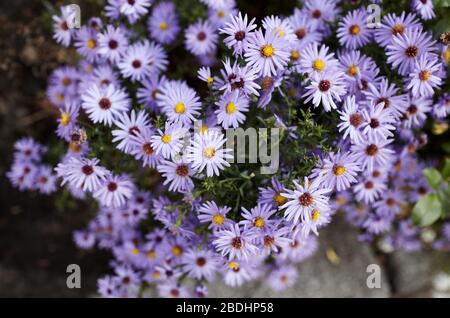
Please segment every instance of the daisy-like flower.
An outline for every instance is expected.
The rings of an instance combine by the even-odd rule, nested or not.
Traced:
[[[220,174],[220,171],[231,165],[225,160],[232,159],[232,155],[228,153],[232,150],[224,147],[226,140],[225,136],[222,133],[215,130],[207,130],[204,134],[196,133],[193,140],[191,141],[191,145],[187,147],[187,160],[192,163],[192,167],[198,172],[201,173],[206,167],[206,175],[209,177]]]
[[[98,53],[107,59],[114,64],[118,62],[123,54],[126,50],[128,46],[128,39],[123,28],[120,27],[116,28],[111,25],[107,25],[106,30],[102,33],[98,33]]]
[[[56,132],[58,136],[68,141],[71,133],[75,128],[79,112],[80,107],[78,103],[72,102],[70,103],[66,102],[64,106],[59,109],[60,113],[60,117],[58,119],[58,126]]]
[[[198,71],[198,78],[203,81],[207,83],[208,85],[212,85],[214,82],[214,76],[211,75],[211,71],[210,67],[201,67]]]
[[[285,40],[290,43],[292,43],[296,40],[296,36],[292,27],[290,23],[289,19],[282,19],[277,16],[268,16],[264,18],[262,22],[263,28],[267,31],[274,31],[279,37],[284,39]]]
[[[167,80],[168,79],[164,76],[153,75],[148,78],[143,80],[142,83],[143,87],[138,89],[137,94],[138,102],[144,105],[148,108],[153,111],[157,111],[157,98],[161,91],[161,89]]]
[[[294,266],[289,265],[285,265],[272,271],[267,278],[267,282],[272,289],[277,292],[283,291],[293,286],[297,280],[298,275],[297,270]]]
[[[224,94],[216,104],[219,108],[215,112],[217,119],[217,123],[222,125],[222,127],[226,129],[231,127],[236,128],[245,121],[245,117],[244,113],[248,112],[249,108],[249,101],[247,97],[243,95],[237,90],[227,94]]]
[[[15,152],[14,155],[14,160],[18,162],[32,162],[30,161],[41,162],[41,155],[47,150],[42,145],[37,142],[32,138],[21,138],[15,142],[14,147]]]
[[[317,27],[311,21],[310,17],[304,12],[295,7],[294,13],[289,19],[291,25],[293,29],[296,36],[298,42],[305,46],[310,43],[314,42],[318,43],[322,38],[322,33],[318,32]]]
[[[140,81],[153,75],[158,75],[160,72],[165,70],[168,64],[167,55],[163,48],[158,44],[147,41],[143,41],[129,46],[118,65],[119,68],[123,76],[129,78],[133,81]]]
[[[119,142],[116,148],[128,154],[132,148],[131,138],[134,136],[135,137],[142,131],[149,128],[148,116],[145,111],[141,111],[136,115],[135,109],[134,111],[133,109],[129,115],[125,113],[121,114],[114,122],[114,123],[119,129],[112,130],[112,134],[113,138],[112,142]]]
[[[203,249],[199,251],[196,249],[189,249],[183,257],[182,261],[183,271],[187,273],[189,277],[200,280],[205,279],[208,281],[213,281],[215,274],[219,269],[221,264],[219,259],[216,254],[212,251],[208,249]]]
[[[188,288],[184,286],[181,286],[175,282],[169,281],[169,282],[162,284],[158,285],[158,290],[161,297],[168,298],[185,298],[190,297],[190,294]]]
[[[215,202],[211,201],[207,201],[199,208],[198,213],[198,218],[201,223],[210,223],[208,227],[209,229],[218,230],[223,230],[227,226],[233,222],[225,216],[232,209],[228,207],[219,207]]]
[[[393,37],[397,35],[402,35],[408,29],[422,28],[415,14],[411,13],[405,14],[407,13],[403,11],[399,17],[393,13],[389,13],[383,17],[382,22],[380,28],[375,29],[375,34],[374,38],[381,46],[385,47],[392,43]]]
[[[271,180],[271,186],[266,188],[261,187],[259,188],[259,192],[258,203],[263,204],[269,204],[273,206],[274,207],[278,207],[286,203],[287,202],[287,198],[281,195],[281,193],[286,191],[283,185],[274,177]]]
[[[433,107],[433,115],[434,115],[438,118],[445,118],[449,113],[450,115],[450,94],[448,93],[444,93],[438,100],[436,104]]]
[[[234,287],[240,286],[255,277],[255,265],[245,261],[241,260],[233,260],[226,262],[224,270],[225,270],[224,279],[225,284]]]
[[[314,209],[311,213],[309,220],[305,220],[301,225],[298,230],[300,234],[303,239],[307,238],[312,231],[316,235],[318,235],[318,228],[319,228],[331,222],[331,211],[329,207],[327,209],[323,210],[318,209]]]
[[[390,139],[387,139],[380,141],[370,141],[366,140],[360,143],[352,145],[351,150],[355,155],[355,159],[360,165],[362,169],[367,169],[367,171],[371,173],[375,168],[385,166],[392,162],[392,158],[394,151],[386,147],[394,140]]]
[[[258,243],[258,247],[262,247],[264,250],[263,254],[268,255],[278,253],[289,246],[290,243],[292,243],[292,239],[289,237],[291,233],[291,229],[288,227],[279,227],[279,224],[283,221],[274,221],[277,223],[270,227],[266,227],[263,233],[260,232],[259,237],[257,241]]]
[[[251,231],[247,230],[241,230],[239,224],[231,224],[225,229],[217,233],[218,238],[212,242],[218,252],[220,252],[222,256],[228,255],[228,259],[231,260],[235,259],[248,261],[250,257],[258,253],[258,249],[252,242],[254,235]]]
[[[363,111],[364,123],[362,127],[363,136],[364,135],[368,137],[369,141],[376,141],[374,142],[385,140],[390,137],[394,137],[392,131],[396,129],[393,125],[395,120],[391,113],[389,109],[384,107],[383,101],[381,104],[375,105],[368,110],[367,109]]]
[[[94,192],[98,189],[109,174],[108,170],[98,165],[99,161],[97,158],[92,159],[70,157],[66,163],[59,163],[55,169],[59,177],[63,178],[62,185],[67,183],[73,187],[80,188],[84,191]]]
[[[150,6],[152,2],[152,0],[119,0],[120,4],[119,11],[120,9],[120,13],[126,16],[131,24],[133,24],[141,17],[147,14],[148,13],[148,9]]]
[[[218,37],[213,26],[207,21],[198,21],[188,27],[185,33],[185,44],[188,51],[197,56],[206,55],[211,53],[215,51]]]
[[[169,121],[175,123],[180,123],[184,125],[188,125],[192,123],[199,114],[199,110],[201,107],[201,102],[195,91],[189,87],[185,82],[177,81],[167,81],[161,88],[160,94],[157,97],[157,103],[158,105],[166,115]]]
[[[412,7],[419,13],[422,18],[422,19],[427,20],[433,19],[436,15],[434,11],[434,7],[432,1],[433,0],[413,0],[412,3]]]
[[[384,107],[390,110],[393,116],[397,119],[402,115],[405,109],[406,105],[406,95],[397,95],[398,89],[395,84],[390,84],[387,79],[388,78],[383,78],[378,86],[371,83],[368,84],[368,90],[363,92],[366,98],[366,106],[369,107],[379,104],[383,102],[384,103]]]
[[[159,43],[164,44],[169,44],[173,42],[176,38],[180,30],[178,17],[175,6],[172,2],[161,2],[156,5],[153,9],[152,13],[148,21],[147,28],[152,38]]]
[[[254,95],[259,96],[258,90],[260,87],[256,82],[258,76],[258,72],[253,68],[247,65],[243,67],[239,66],[236,61],[233,65],[230,64],[230,60],[227,58],[223,63],[225,68],[221,70],[223,81],[218,81],[216,86],[219,90],[223,90],[226,92],[230,92],[235,90],[239,90],[246,95]]]
[[[415,65],[415,62],[419,60],[421,56],[431,53],[434,49],[435,42],[432,38],[431,35],[419,29],[408,29],[402,34],[397,34],[393,39],[391,44],[387,46],[387,62],[395,68],[398,68],[399,75],[408,75],[410,71],[412,71]]]
[[[229,0],[225,5],[225,6],[219,9],[211,8],[209,8],[208,13],[208,20],[217,28],[224,27],[225,23],[229,22],[232,18],[234,16],[237,14],[236,4],[234,0]]]
[[[364,203],[368,204],[372,203],[379,198],[382,193],[386,192],[387,187],[384,181],[369,176],[362,179],[354,186],[353,190],[356,195],[356,199],[359,201],[363,201]]]
[[[154,168],[158,165],[161,159],[161,156],[157,154],[153,148],[151,139],[153,135],[152,130],[147,128],[141,131],[135,136],[131,136],[131,140],[132,146],[130,152],[130,154],[134,156],[137,160],[142,160],[143,163],[143,167],[150,166],[148,167]]]
[[[410,97],[408,101],[406,110],[404,116],[404,124],[406,128],[418,128],[422,126],[426,119],[428,113],[432,110],[431,106],[433,102],[433,100],[429,98],[416,98]]]
[[[284,70],[290,58],[289,43],[284,39],[278,36],[275,30],[267,30],[264,35],[263,32],[260,28],[252,38],[244,55],[248,66],[253,67],[258,72],[260,76],[275,76],[279,72]]]
[[[111,175],[104,181],[103,185],[96,190],[93,195],[99,201],[101,205],[108,207],[113,207],[115,208],[123,206],[126,204],[127,200],[131,198],[134,189],[134,185],[127,176],[115,176]]]
[[[66,47],[69,46],[72,38],[74,25],[75,23],[76,13],[71,6],[61,6],[61,16],[54,15],[52,18],[54,23],[53,26],[53,32],[54,30],[53,38],[59,43]]]
[[[49,194],[55,192],[57,188],[56,187],[56,176],[52,171],[52,167],[43,165],[39,167],[35,175],[36,182],[35,186],[38,191],[43,194]]]
[[[99,57],[98,52],[98,45],[97,34],[95,30],[86,26],[82,26],[76,33],[75,46],[78,53],[91,63],[96,61]]]
[[[191,178],[193,174],[192,168],[191,168],[189,163],[182,159],[178,160],[172,161],[165,160],[161,162],[158,166],[158,170],[166,180],[164,181],[164,185],[169,184],[169,191],[180,192],[184,192],[193,190],[194,184]]]
[[[345,99],[343,109],[338,111],[340,117],[341,123],[338,124],[339,132],[344,131],[342,139],[349,137],[352,142],[357,143],[363,140],[361,128],[364,122],[363,112],[361,111],[355,101],[355,95],[350,95]]]
[[[118,117],[121,113],[128,111],[130,105],[130,101],[126,93],[121,89],[116,88],[112,85],[108,85],[107,89],[102,89],[95,85],[90,86],[81,97],[82,101],[82,106],[93,123],[99,123],[111,126],[114,119]]]
[[[335,101],[341,102],[341,98],[346,92],[343,79],[344,73],[340,71],[334,70],[329,70],[322,73],[315,78],[311,80],[311,84],[306,87],[306,93],[301,97],[305,97],[305,104],[312,100],[313,105],[317,108],[321,103],[327,113],[330,111],[337,108]]]
[[[305,12],[311,19],[313,25],[316,26],[323,27],[324,21],[329,22],[333,21],[336,16],[340,11],[336,8],[336,2],[333,0],[306,0],[304,4],[303,12]]]
[[[429,55],[422,55],[419,60],[416,61],[415,66],[413,70],[409,75],[410,79],[407,89],[411,89],[412,95],[414,97],[430,97],[434,94],[434,90],[440,87],[442,83],[442,79],[436,74],[441,70],[442,65],[437,58],[431,59]]]
[[[253,35],[255,30],[257,26],[254,22],[255,22],[255,17],[249,22],[246,14],[243,18],[241,11],[237,16],[231,17],[231,21],[226,23],[225,27],[220,29],[220,33],[227,35],[224,41],[225,45],[229,48],[233,48],[234,52],[234,55],[242,55],[246,50],[248,46],[250,40]]]
[[[151,138],[151,145],[153,149],[156,153],[162,155],[166,159],[173,157],[178,154],[181,150],[183,145],[183,139],[187,133],[186,129],[177,124],[166,123],[164,132],[159,128],[156,135],[155,133]]]
[[[319,45],[315,43],[311,43],[301,52],[301,56],[300,65],[306,74],[311,78],[317,77],[317,76],[326,71],[332,69],[338,65],[338,61],[334,57],[334,53],[328,54],[329,49],[326,45],[322,45],[319,50]]]
[[[357,182],[356,177],[359,171],[361,170],[358,164],[354,162],[353,157],[350,153],[346,152],[341,152],[337,154],[330,153],[329,157],[325,158],[323,162],[321,170],[320,177],[323,181],[323,183],[326,188],[335,189],[338,191],[342,191],[350,187],[352,183]]]
[[[275,221],[268,219],[278,211],[268,204],[258,204],[258,205],[250,210],[250,211],[245,208],[242,208],[242,212],[241,216],[245,219],[241,221],[240,220],[239,224],[243,225],[244,229],[254,229],[258,231],[265,231],[269,229],[274,225]]]
[[[361,47],[370,42],[371,38],[371,33],[369,28],[367,28],[367,15],[365,9],[358,9],[350,12],[345,16],[343,20],[339,22],[339,26],[337,30],[337,35],[339,39],[340,44],[346,48],[352,50],[357,49]]]
[[[77,246],[78,247],[82,249],[90,249],[94,247],[95,241],[95,234],[90,231],[83,231],[78,230],[74,231],[73,236],[74,241]]]
[[[377,77],[379,70],[375,62],[369,57],[363,54],[359,51],[351,51],[344,54],[339,55],[339,60],[340,64],[338,67],[345,73],[346,77],[350,81],[349,94],[356,94],[360,95],[361,90],[365,90],[367,87],[367,83],[369,82],[373,83],[377,81]]]
[[[395,191],[389,191],[385,192],[381,195],[381,199],[373,204],[373,206],[376,210],[378,214],[383,215],[394,216],[400,213],[402,205],[405,203],[404,196],[402,192],[393,190]]]
[[[287,221],[297,224],[300,222],[305,222],[309,221],[314,210],[324,211],[329,209],[328,201],[329,197],[325,194],[330,193],[331,189],[319,187],[320,183],[317,179],[311,182],[305,176],[303,185],[300,185],[297,181],[293,181],[296,190],[288,190],[281,194],[289,200],[285,204],[280,207],[280,209],[285,209],[284,216]]]

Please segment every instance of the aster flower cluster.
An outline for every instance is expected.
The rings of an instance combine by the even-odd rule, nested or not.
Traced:
[[[238,10],[234,0],[188,1],[204,15],[186,21],[174,2],[142,0],[108,0],[104,9],[107,20],[94,17],[79,29],[70,28],[70,13],[63,7],[61,16],[54,18],[54,39],[65,46],[73,45],[81,58],[78,64],[56,69],[50,77],[47,92],[48,99],[59,111],[56,134],[67,147],[54,170],[40,163],[44,147],[28,138],[17,142],[15,159],[8,177],[21,190],[38,188],[43,193],[55,192],[57,179],[75,198],[93,202],[98,212],[85,228],[74,233],[75,244],[84,249],[99,248],[110,250],[114,258],[112,274],[98,280],[98,292],[105,297],[143,297],[142,286],[156,286],[162,297],[202,297],[207,295],[207,284],[219,279],[233,287],[264,276],[273,289],[280,291],[293,285],[297,277],[296,264],[312,256],[317,249],[319,229],[330,223],[335,212],[345,213],[349,222],[362,230],[361,239],[376,240],[409,250],[421,248],[421,228],[413,224],[408,210],[425,194],[434,192],[421,173],[431,163],[423,160],[417,152],[427,144],[426,122],[432,120],[443,124],[450,111],[450,96],[443,93],[450,54],[435,41],[418,20],[434,18],[433,7],[420,1],[415,4],[415,13],[390,13],[383,17],[380,28],[368,28],[365,7],[343,11],[338,0],[303,0],[288,17],[270,15],[259,21]],[[280,128],[280,167],[273,175],[262,174],[258,163],[234,163],[234,149],[229,149],[226,128]],[[364,48],[371,45],[387,55],[388,70]],[[171,58],[172,50],[183,53],[195,67],[189,72],[183,71],[181,57]],[[338,51],[325,44],[334,32]],[[450,234],[448,223],[443,228],[444,237]],[[49,186],[38,185],[43,175]],[[195,287],[190,289],[189,279],[195,281]]]

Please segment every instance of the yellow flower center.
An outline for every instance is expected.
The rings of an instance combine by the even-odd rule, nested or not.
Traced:
[[[208,77],[207,79],[207,83],[210,84],[212,84],[214,82],[214,78],[212,77]]]
[[[300,58],[300,52],[298,50],[294,50],[292,51],[291,52],[291,57],[290,55],[291,60],[296,61]]]
[[[208,158],[209,159],[210,159],[215,156],[216,152],[216,150],[215,149],[211,147],[206,147],[208,148],[205,148],[203,153],[204,157]]]
[[[229,268],[235,271],[239,270],[240,267],[238,263],[236,262],[230,262],[228,265]]]
[[[65,127],[66,126],[70,123],[70,118],[71,120],[70,114],[66,113],[62,113],[61,116],[60,120],[61,124],[61,125]]]
[[[63,94],[56,94],[56,96],[55,96],[58,101],[64,101],[65,97]]]
[[[263,56],[264,57],[269,58],[273,56],[275,51],[272,45],[271,44],[267,44],[263,46],[261,52]]]
[[[186,109],[185,104],[181,102],[178,102],[175,106],[175,112],[179,114],[185,113]]]
[[[171,140],[171,136],[166,134],[164,134],[161,138],[162,142],[166,144],[168,144]]]
[[[172,250],[172,254],[177,257],[181,255],[183,253],[183,249],[179,246],[177,245],[173,247]]]
[[[131,252],[133,256],[135,256],[139,255],[140,252],[138,248],[134,247]]]
[[[153,278],[157,280],[160,279],[161,275],[162,274],[158,271],[154,271],[153,274]]]
[[[320,215],[320,211],[316,210],[314,210],[311,215],[313,221],[317,221],[319,218],[321,214]]]
[[[148,254],[146,254],[148,259],[153,260],[156,258],[156,253],[152,250],[151,250],[146,253]]]
[[[208,127],[207,125],[202,125],[200,128],[200,132],[203,134],[207,131]]]
[[[281,28],[277,27],[276,27],[275,32],[276,30],[276,34],[280,37],[282,37],[286,34],[285,33]]]
[[[168,25],[167,22],[162,22],[161,24],[160,22],[159,28],[164,31],[168,29]]]
[[[286,198],[279,193],[276,193],[274,197],[274,199],[278,206],[280,206],[286,203],[287,202],[287,198]]]
[[[224,11],[220,10],[221,11],[218,11],[217,15],[219,18],[223,18],[225,15]]]
[[[69,148],[72,152],[76,153],[79,153],[81,150],[81,146],[75,143],[71,143],[69,144]]]
[[[224,216],[220,214],[215,214],[212,219],[212,222],[217,225],[223,225],[225,220]]]
[[[357,25],[352,25],[351,27],[350,25],[349,31],[351,35],[355,36],[359,34],[361,30],[359,26]]]
[[[312,68],[317,71],[322,71],[325,67],[325,62],[321,59],[317,59],[313,61]]]
[[[254,221],[254,225],[255,227],[260,229],[264,227],[265,225],[265,220],[263,218],[259,217],[257,217]]]
[[[419,77],[421,81],[426,81],[431,77],[432,73],[430,71],[424,70],[419,73]]]
[[[88,39],[87,43],[87,47],[90,49],[95,49],[97,45],[95,40],[93,39]]]
[[[357,66],[353,64],[353,65],[348,68],[348,74],[354,77],[357,75]]]
[[[392,33],[395,34],[403,34],[405,28],[403,27],[405,26],[399,23],[398,23],[396,24],[392,27]]]
[[[446,64],[450,64],[450,48],[448,45],[446,49],[443,53],[443,60],[444,60]]]
[[[226,106],[226,112],[229,114],[231,114],[235,112],[236,111],[236,107],[235,103],[231,102]]]
[[[333,168],[333,173],[337,176],[342,176],[345,172],[346,170],[344,166],[340,165],[335,165]]]
[[[292,87],[288,88],[288,89],[287,93],[289,97],[295,97],[297,94],[297,89],[295,87]]]

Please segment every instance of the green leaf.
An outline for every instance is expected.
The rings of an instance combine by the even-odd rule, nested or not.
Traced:
[[[442,213],[442,205],[436,193],[428,193],[420,198],[414,207],[412,213],[412,218],[414,223],[420,226],[428,226],[433,224],[437,220],[438,220]]]
[[[443,180],[448,180],[450,177],[450,159],[447,158],[445,161],[444,168],[443,166],[442,173],[442,177],[445,179]]]
[[[439,199],[441,202],[442,206],[443,216],[445,216],[449,214],[450,212],[450,183],[447,183],[444,189],[439,191],[438,193]]]
[[[442,176],[438,170],[434,168],[427,168],[423,170],[423,174],[425,177],[428,183],[433,189],[437,190],[439,185],[443,180]]]

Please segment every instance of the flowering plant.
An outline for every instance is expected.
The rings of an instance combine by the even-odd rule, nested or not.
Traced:
[[[331,0],[302,0],[290,15],[269,15],[258,21],[238,9],[234,0],[190,1],[108,0],[101,17],[92,17],[79,29],[74,28],[75,12],[68,7],[61,7],[61,14],[54,16],[54,39],[63,46],[74,46],[81,59],[55,70],[49,79],[47,97],[59,112],[56,134],[61,140],[57,149],[58,165],[52,167],[42,162],[47,148],[30,138],[20,139],[15,146],[15,156],[8,178],[21,190],[37,190],[44,194],[60,190],[79,200],[85,200],[96,214],[83,230],[74,232],[75,244],[84,249],[98,248],[111,250],[114,273],[98,280],[98,292],[105,297],[141,297],[145,286],[157,284],[160,295],[166,297],[206,296],[208,283],[220,278],[233,287],[263,276],[276,291],[292,286],[297,275],[294,265],[311,256],[317,250],[319,229],[328,224],[336,212],[344,213],[348,221],[361,229],[360,239],[377,242],[386,247],[416,250],[422,247],[421,232],[433,224],[440,233],[431,245],[440,249],[450,249],[450,224],[448,220],[448,160],[441,172],[424,167],[442,165],[441,148],[431,160],[424,151],[434,140],[428,140],[430,129],[445,136],[450,105],[448,66],[450,59],[449,35],[445,33],[440,44],[428,27],[436,15],[431,0],[393,6],[372,26],[368,7]],[[239,140],[248,140],[249,153],[239,150]],[[189,279],[196,282],[194,290],[186,283]]]

